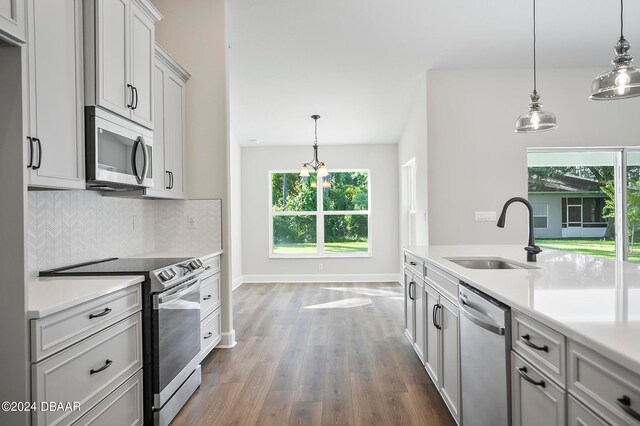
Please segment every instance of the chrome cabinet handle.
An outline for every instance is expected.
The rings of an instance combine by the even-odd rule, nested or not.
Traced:
[[[131,84],[127,84],[127,88],[130,89],[130,94],[131,102],[125,106],[128,108],[129,108],[133,109],[134,97],[133,87]]]
[[[204,301],[209,300],[212,298],[212,295],[208,295],[203,298]]]
[[[213,333],[212,335],[212,332],[209,332],[205,337],[204,335],[203,339],[207,339],[212,337]]]
[[[522,368],[518,368],[518,373],[519,371],[520,376],[528,382],[536,386],[539,386],[545,388],[546,386],[544,380],[536,381],[527,375],[527,371],[528,371],[526,367],[520,367]]]
[[[105,308],[103,312],[96,314],[91,314],[89,315],[89,319],[92,319],[102,317],[112,312],[112,309],[108,308]]]
[[[438,318],[438,313],[441,309],[442,305],[438,304],[433,305],[432,316],[433,323],[435,328],[439,330],[442,330],[441,324],[439,323]]]
[[[526,335],[521,336],[521,338],[524,344],[533,349],[540,351],[549,352],[549,349],[547,345],[541,346],[539,346],[535,344],[530,341],[530,335],[528,334],[524,334]]]
[[[32,138],[36,143],[38,147],[38,164],[32,166],[32,169],[35,170],[39,169],[41,165],[43,152],[41,142],[39,138],[34,138],[36,137]]]
[[[618,406],[629,415],[636,420],[640,420],[640,413],[639,413],[632,408],[631,407],[631,401],[629,397],[625,395],[623,395],[623,397],[616,400]]]
[[[132,87],[133,92],[135,95],[135,103],[132,107],[132,110],[136,110],[138,106],[138,99],[139,101],[137,87],[133,86]],[[133,104],[133,101],[132,102]]]
[[[174,175],[172,171],[168,172],[170,173],[170,189],[173,189],[174,187]]]
[[[33,159],[34,149],[33,142],[33,138],[29,136],[27,136],[27,140],[29,141],[29,162],[27,166],[27,168],[31,168],[33,165]]]
[[[97,369],[91,369],[90,371],[90,375],[92,375],[101,372],[105,370],[111,366],[113,362],[111,360],[107,359],[105,362],[105,365]]]
[[[164,188],[168,190],[171,189],[172,180],[171,176],[171,172],[169,171],[165,171],[169,178],[169,184]]]

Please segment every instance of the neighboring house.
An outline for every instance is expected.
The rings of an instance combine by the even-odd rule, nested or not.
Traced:
[[[571,238],[604,237],[607,229],[607,219],[602,217],[607,196],[600,190],[600,185],[597,181],[570,175],[558,175],[536,183],[535,188],[529,188],[529,200],[534,208],[534,233],[536,238]]]

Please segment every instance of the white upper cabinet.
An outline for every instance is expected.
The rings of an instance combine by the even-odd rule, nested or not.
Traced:
[[[27,138],[27,166],[29,170],[29,185],[36,186],[63,188],[84,188],[83,133],[82,41],[81,0],[28,0],[28,24],[29,122],[29,130]]]
[[[191,75],[185,70],[159,46],[156,46],[155,55],[154,88],[154,129],[153,174],[154,188],[146,191],[146,196],[165,198],[183,198],[185,190],[184,184],[185,136],[185,95],[186,83]]]
[[[153,106],[154,73],[153,60],[155,40],[155,24],[163,17],[148,0],[84,0],[85,72],[86,104],[100,106],[153,130]]]
[[[25,0],[0,0],[0,34],[8,38],[18,42],[25,41]]]

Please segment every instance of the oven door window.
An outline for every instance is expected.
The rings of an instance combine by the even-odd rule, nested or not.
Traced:
[[[200,352],[200,299],[199,286],[195,285],[191,291],[179,298],[158,304],[158,338],[159,392],[163,390]]]

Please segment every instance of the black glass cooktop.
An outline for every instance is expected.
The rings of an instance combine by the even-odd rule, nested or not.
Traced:
[[[111,258],[90,262],[42,271],[38,274],[42,276],[73,275],[116,275],[139,274],[144,274],[176,264],[185,262],[191,258]]]

